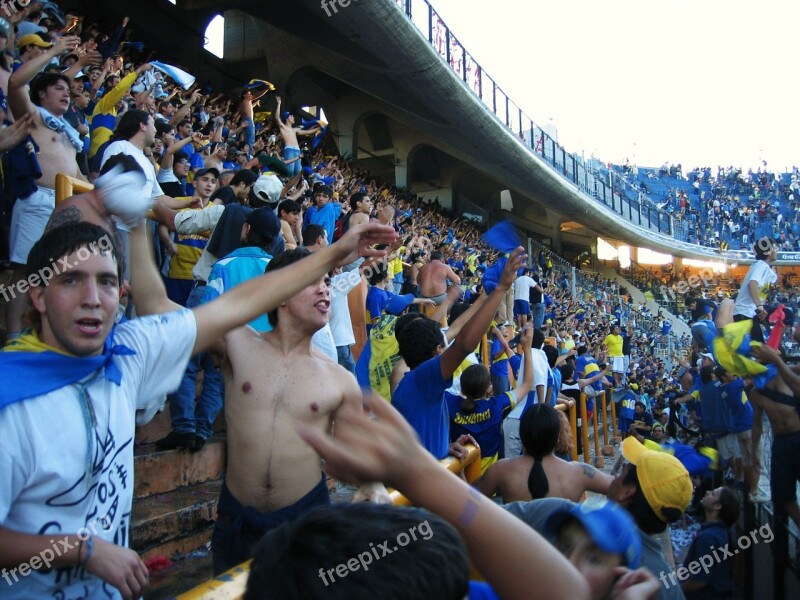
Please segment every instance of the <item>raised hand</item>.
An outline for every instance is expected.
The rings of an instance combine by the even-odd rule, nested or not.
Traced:
[[[375,245],[392,244],[397,240],[398,235],[392,227],[380,225],[376,223],[364,223],[351,228],[341,239],[331,246],[338,254],[337,265],[349,264],[360,257],[379,257],[386,256],[386,250],[378,250],[371,247]]]

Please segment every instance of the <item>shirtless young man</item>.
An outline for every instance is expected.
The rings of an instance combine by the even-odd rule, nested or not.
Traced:
[[[352,194],[349,200],[351,211],[348,222],[348,227],[352,227],[356,225],[369,222],[371,211],[372,213],[372,202],[370,197],[366,194],[359,192]]]
[[[218,507],[219,516],[212,541],[215,573],[220,573],[249,558],[254,545],[268,529],[298,516],[316,505],[330,502],[318,455],[295,433],[294,424],[299,421],[326,432],[331,430],[334,416],[344,403],[358,401],[359,387],[354,377],[341,367],[312,350],[311,337],[327,323],[330,306],[330,279],[325,276],[280,305],[268,315],[273,331],[261,335],[249,328],[240,328],[226,336],[227,356],[223,366],[226,394],[225,410],[228,438],[228,462],[225,482]],[[310,254],[304,248],[284,253],[271,261],[266,272],[274,272]]]
[[[248,89],[242,92],[239,110],[242,119],[246,124],[244,131],[244,137],[245,141],[249,146],[252,153],[255,142],[255,124],[253,119],[254,113],[253,109],[259,99],[271,90],[268,86],[261,92],[255,95]]]
[[[70,79],[64,75],[50,73],[39,76],[29,96],[28,85],[52,59],[66,52],[73,52],[80,42],[78,36],[64,36],[56,44],[20,65],[8,80],[8,105],[12,115],[17,120],[26,115],[31,115],[30,133],[38,149],[36,156],[42,175],[33,182],[37,188],[25,197],[16,199],[13,210],[10,237],[10,259],[14,266],[13,281],[24,279],[28,254],[34,243],[42,236],[47,222],[55,206],[55,177],[59,172],[85,180],[79,169],[76,157],[83,144],[80,134],[64,121],[63,115],[68,111],[70,99]],[[8,335],[17,336],[22,328],[22,315],[27,304],[27,295],[17,294],[9,300],[6,309],[6,327]]]
[[[430,261],[419,270],[418,279],[421,297],[432,299],[437,306],[442,303],[446,297],[448,279],[452,285],[460,286],[461,280],[448,265],[443,262],[443,256],[441,252],[437,251],[432,251],[430,257]]]
[[[311,136],[316,135],[320,128],[316,127],[309,129],[304,129],[300,127],[294,127],[295,119],[294,115],[288,112],[281,113],[282,97],[276,96],[277,105],[274,115],[275,124],[278,128],[284,144],[283,159],[288,168],[290,177],[298,175],[301,171],[300,148],[297,136]]]
[[[753,456],[757,457],[762,428],[762,414],[766,413],[771,425],[773,435],[770,480],[771,495],[775,509],[789,515],[798,527],[800,527],[800,507],[797,501],[796,486],[800,479],[800,373],[800,366],[790,367],[782,359],[777,351],[764,345],[752,348],[752,355],[761,362],[774,364],[778,369],[779,376],[772,379],[764,389],[749,391],[749,398],[753,406],[753,429],[752,434]],[[793,339],[800,342],[800,324],[795,323],[793,334]]]

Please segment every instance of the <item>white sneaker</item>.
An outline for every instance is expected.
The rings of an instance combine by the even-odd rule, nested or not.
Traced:
[[[755,493],[750,493],[749,498],[750,502],[755,504],[768,502],[772,499],[758,492]]]

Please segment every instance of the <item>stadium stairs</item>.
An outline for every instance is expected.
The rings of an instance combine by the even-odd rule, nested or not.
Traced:
[[[215,422],[215,434],[200,451],[192,453],[184,449],[157,451],[154,442],[169,433],[171,426],[168,406],[148,424],[137,428],[134,463],[135,483],[131,527],[131,545],[150,567],[151,585],[145,600],[173,597],[210,577],[212,572],[210,542],[226,461],[226,441],[222,416]]]

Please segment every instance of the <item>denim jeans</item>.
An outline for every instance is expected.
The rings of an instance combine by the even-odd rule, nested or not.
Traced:
[[[349,371],[351,373],[355,374],[355,362],[353,358],[351,350],[351,346],[347,345],[343,346],[337,346],[338,364]]]
[[[301,155],[300,148],[288,147],[283,148],[283,157],[285,162]],[[293,177],[297,175],[301,172],[302,168],[301,159],[286,165],[289,171],[289,176]]]
[[[244,141],[248,144],[250,149],[250,153],[255,154],[254,150],[255,138],[255,125],[253,119],[248,117],[244,119],[247,124],[244,130]]]
[[[542,328],[544,321],[544,308],[545,308],[543,303],[539,303],[535,304],[531,304],[532,319],[534,327],[538,329]]]
[[[205,440],[213,434],[213,424],[223,405],[224,383],[219,369],[214,365],[210,355],[201,353],[190,359],[179,388],[170,398],[170,413],[173,430],[177,433],[193,433]],[[205,290],[201,285],[193,288],[187,301],[187,309],[199,305]],[[204,370],[204,376],[201,397],[196,402],[196,377],[199,370]]]

